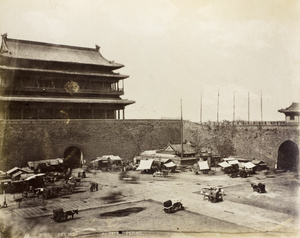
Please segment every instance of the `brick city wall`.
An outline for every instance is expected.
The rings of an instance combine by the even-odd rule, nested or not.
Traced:
[[[234,155],[240,156],[246,158],[257,159],[265,161],[269,166],[274,168],[277,160],[279,147],[284,142],[289,140],[297,144],[299,149],[300,143],[300,138],[299,127],[295,125],[287,125],[283,122],[264,122],[262,126],[258,123],[240,123],[233,126],[229,123],[207,123],[203,124],[188,122],[184,122],[184,138],[195,143],[199,147],[211,147],[215,153],[218,153],[217,145],[224,145],[222,150],[226,150],[226,146],[228,147],[233,146],[234,150]]]
[[[67,121],[61,120],[27,121],[12,121],[0,122],[1,155],[1,159],[0,170],[6,170],[16,166],[21,166],[28,161],[47,159],[63,158],[65,150],[72,146],[78,147],[82,152],[83,158],[88,162],[102,155],[118,155],[122,158],[127,159],[131,159],[144,150],[158,149],[165,148],[170,141],[180,142],[180,126],[181,124],[179,120],[84,120],[75,120]]]
[[[0,170],[6,170],[16,166],[22,166],[25,162],[35,160],[59,158],[63,158],[65,150],[72,146],[78,147],[83,152],[83,158],[88,162],[99,156],[110,154],[117,155],[125,159],[131,159],[144,150],[158,149],[165,148],[168,142],[180,142],[180,138],[181,124],[180,120],[75,120],[68,121],[60,120],[28,121],[12,121],[0,121],[0,138],[1,142],[0,147]],[[198,149],[202,147],[211,147],[214,153],[218,153],[218,145],[223,145],[223,149],[232,146],[234,150],[234,154],[240,156],[247,158],[255,158],[267,162],[269,166],[274,167],[277,160],[279,147],[285,141],[290,140],[297,144],[299,149],[299,128],[296,126],[288,126],[283,123],[268,123],[264,125],[252,124],[245,124],[237,125],[209,123],[201,124],[185,121],[184,124],[184,140],[190,141],[196,145]]]

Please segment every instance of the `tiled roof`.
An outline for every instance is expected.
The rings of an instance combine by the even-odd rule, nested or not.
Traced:
[[[300,112],[300,103],[297,103],[293,102],[288,108],[284,109],[277,110],[280,112],[285,113],[293,112],[298,113]]]
[[[47,43],[30,41],[21,40],[13,39],[9,39],[5,33],[2,37],[2,42],[0,54],[4,56],[20,59],[22,59],[48,61],[63,62],[85,64],[106,66],[115,68],[119,68],[123,67],[123,65],[108,60],[103,57],[99,51],[99,47],[91,48],[79,47],[63,45],[59,45]]]
[[[12,67],[1,65],[0,64],[0,69],[24,72],[24,71],[39,72],[56,74],[75,75],[82,75],[94,77],[99,77],[99,76],[108,78],[117,79],[124,79],[129,77],[126,75],[119,74],[115,73],[108,74],[106,73],[88,72],[77,71],[75,70],[71,71],[61,70],[43,69],[28,68],[16,67]]]

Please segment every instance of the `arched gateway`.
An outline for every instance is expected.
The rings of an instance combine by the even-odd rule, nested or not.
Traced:
[[[66,149],[64,153],[64,162],[67,167],[72,168],[77,168],[81,167],[83,159],[83,155],[81,150],[78,147],[72,146]]]
[[[297,145],[297,144],[290,140],[287,140],[281,144],[278,150],[277,167],[279,169],[288,170],[296,172],[298,171],[299,161],[299,149]]]

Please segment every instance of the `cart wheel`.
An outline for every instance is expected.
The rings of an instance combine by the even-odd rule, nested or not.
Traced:
[[[257,188],[257,192],[260,193],[261,193],[261,189],[259,188]]]

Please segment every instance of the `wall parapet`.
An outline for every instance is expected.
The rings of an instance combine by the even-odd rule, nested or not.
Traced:
[[[9,125],[18,124],[64,124],[77,123],[92,124],[101,122],[110,123],[132,123],[136,124],[137,122],[141,122],[145,123],[150,122],[148,123],[159,122],[178,122],[181,120],[177,119],[68,119],[49,119],[29,120],[31,119],[25,120],[11,119],[9,120],[0,120],[0,124],[5,124]]]
[[[212,122],[208,121],[210,122],[197,123],[197,124],[207,126],[246,126],[300,126],[296,123],[288,123],[284,121],[249,121],[251,122],[245,121],[236,121],[234,122],[230,121],[216,122]]]

